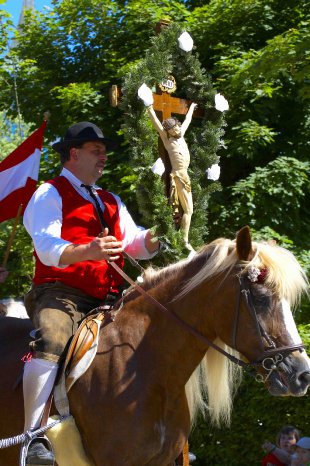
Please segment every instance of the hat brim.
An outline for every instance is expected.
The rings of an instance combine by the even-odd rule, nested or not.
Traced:
[[[99,142],[97,141],[104,143],[106,147],[107,151],[113,151],[117,149],[118,147],[118,143],[110,139],[106,138],[97,138],[91,139],[87,138],[83,139],[84,138],[80,138],[78,139],[72,139],[64,141],[59,141],[53,144],[52,143],[52,148],[57,152],[60,154],[65,150],[71,147],[74,147],[75,144],[80,145],[87,142],[93,142],[91,141]]]

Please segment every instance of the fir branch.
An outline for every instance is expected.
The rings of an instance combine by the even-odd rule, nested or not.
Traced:
[[[211,78],[201,66],[198,56],[193,52],[184,52],[179,48],[177,39],[185,29],[178,24],[172,24],[152,39],[152,44],[146,55],[124,78],[122,88],[123,97],[120,106],[124,114],[124,123],[122,129],[131,149],[131,162],[137,175],[137,202],[143,221],[147,225],[154,225],[156,234],[169,244],[166,260],[179,259],[185,254],[181,233],[175,229],[172,217],[172,210],[165,195],[163,183],[158,175],[153,174],[150,168],[158,156],[158,137],[150,123],[143,104],[138,98],[137,93],[139,87],[144,83],[153,88],[171,73],[175,77],[177,84],[177,96],[197,102],[205,111],[205,117],[198,123],[193,122],[186,136],[191,155],[191,161],[189,173],[191,179],[194,204],[194,211],[191,224],[190,235],[190,242],[195,247],[199,247],[206,241],[208,233],[208,202],[211,193],[220,189],[220,184],[207,180],[206,169],[219,161],[217,153],[221,146],[225,122],[222,113],[214,109],[214,97],[217,91],[213,88]]]

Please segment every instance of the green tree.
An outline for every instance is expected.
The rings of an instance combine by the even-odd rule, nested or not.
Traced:
[[[0,293],[1,298],[9,296],[14,297],[21,297],[29,287],[33,272],[32,253],[32,247],[31,240],[19,220],[13,243],[11,248],[7,267],[9,271],[9,277],[5,283],[1,284]],[[11,120],[5,112],[0,112],[0,162],[16,148],[30,133],[30,125],[16,118]],[[0,224],[0,263],[2,263],[10,235],[11,235],[14,223],[14,218]]]
[[[284,4],[277,1],[242,1],[236,0],[228,2],[215,1],[194,10],[188,21],[196,34],[198,49],[205,63],[213,74],[220,88],[229,100],[231,111],[227,114],[226,150],[221,151],[223,170],[222,182],[224,186],[223,193],[215,193],[211,210],[211,223],[215,227],[212,232],[216,237],[223,229],[231,233],[240,227],[240,216],[235,217],[235,209],[231,209],[231,204],[236,198],[240,179],[247,185],[247,178],[259,167],[263,168],[279,157],[286,157],[292,161],[292,167],[300,161],[309,161],[309,78],[309,48],[310,42],[308,1],[298,0]],[[299,215],[304,225],[301,237],[295,227],[294,240],[301,245],[309,234],[309,224],[306,220],[308,212],[308,195],[295,201],[299,206]],[[287,226],[288,219],[283,216],[277,227],[278,233],[287,232],[287,227],[294,231],[294,222]],[[272,224],[272,211],[268,207],[259,223],[264,219],[267,225]],[[227,210],[226,223],[217,223],[218,212],[223,208]],[[269,191],[270,198],[268,206],[272,209],[272,204],[278,204],[279,198],[271,196],[271,191],[277,187],[273,186]],[[292,184],[287,183],[288,196],[295,196],[298,190]],[[283,164],[282,178],[285,179],[288,166]],[[233,188],[235,193],[234,199],[230,196]],[[249,209],[249,223],[253,209]],[[264,185],[268,184],[274,181],[268,179]],[[281,177],[281,168],[277,175]]]

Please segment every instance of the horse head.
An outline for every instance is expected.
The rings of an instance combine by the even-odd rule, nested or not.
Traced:
[[[182,363],[193,354],[194,366],[200,354],[204,354],[198,369],[193,372],[187,384],[187,395],[192,419],[199,410],[204,410],[204,395],[207,391],[208,407],[212,422],[229,424],[233,390],[240,379],[240,367],[254,369],[256,380],[263,382],[270,393],[277,396],[300,396],[305,395],[310,384],[310,361],[305,351],[291,311],[299,301],[301,294],[307,290],[308,284],[306,277],[295,257],[287,250],[271,242],[258,242],[252,241],[249,228],[245,227],[239,231],[235,240],[220,238],[204,246],[192,257],[156,272],[151,271],[147,273],[145,287],[158,290],[155,296],[162,302],[166,302],[170,311],[165,314],[179,317],[179,322],[175,321],[174,334],[174,342],[176,342],[176,328],[181,327],[185,348],[191,348],[190,352],[186,350]]]
[[[231,346],[236,349],[246,358],[246,362],[254,366],[258,372],[257,380],[264,382],[272,395],[287,395],[300,396],[305,394],[310,384],[310,361],[305,351],[294,320],[291,309],[299,300],[301,293],[307,289],[307,280],[298,262],[290,252],[274,244],[252,242],[249,227],[244,227],[237,235],[235,252],[238,258],[239,271],[237,275],[239,283],[239,292],[231,335]]]

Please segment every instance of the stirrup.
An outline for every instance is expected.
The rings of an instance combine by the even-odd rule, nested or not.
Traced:
[[[51,451],[55,457],[53,447],[49,439],[45,436],[36,436],[38,437],[28,438],[26,440],[22,445],[20,452],[20,459],[19,466],[28,466],[27,463],[27,456],[30,445],[34,442],[41,438],[43,439],[45,444],[49,451]],[[54,465],[55,463],[55,459],[53,464]],[[39,466],[41,465],[36,465]]]

